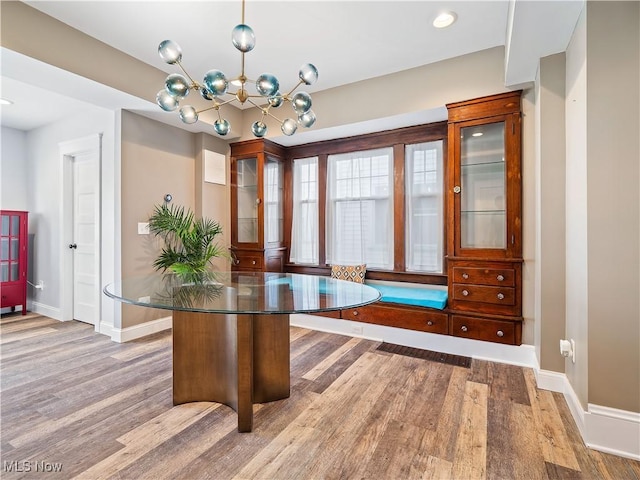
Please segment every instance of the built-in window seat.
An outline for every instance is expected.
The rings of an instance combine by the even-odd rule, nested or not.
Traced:
[[[316,315],[381,325],[440,334],[448,334],[448,315],[444,310],[447,304],[447,287],[431,286],[420,284],[374,281],[367,281],[366,284],[380,291],[382,299],[369,305],[332,312],[324,312]]]
[[[379,290],[382,296],[380,300],[372,304],[361,307],[341,310],[339,318],[361,322],[434,333],[448,334],[448,315],[444,310],[447,304],[447,289],[434,286],[429,286],[414,284],[402,284],[387,282],[374,282],[368,281],[366,284]]]

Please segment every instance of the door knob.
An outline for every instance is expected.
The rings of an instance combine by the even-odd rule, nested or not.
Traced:
[[[71,244],[69,244],[69,249],[77,249],[77,244],[73,243]]]

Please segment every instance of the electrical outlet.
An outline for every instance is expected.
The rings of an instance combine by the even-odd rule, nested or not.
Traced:
[[[358,325],[353,325],[351,328],[351,333],[355,335],[363,335],[363,327]]]
[[[35,287],[35,288],[40,290],[44,290],[44,281],[42,280],[40,280]]]

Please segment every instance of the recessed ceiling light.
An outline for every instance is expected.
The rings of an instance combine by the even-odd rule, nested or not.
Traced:
[[[433,22],[434,27],[439,28],[445,28],[449,26],[455,22],[457,18],[456,12],[443,12],[436,17]]]
[[[13,104],[13,102],[9,100],[2,98],[0,98],[0,105],[9,105]]]

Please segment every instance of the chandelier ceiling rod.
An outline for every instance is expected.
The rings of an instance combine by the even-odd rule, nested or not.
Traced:
[[[261,119],[252,124],[252,133],[257,137],[264,137],[268,128],[263,121],[267,115],[279,122],[282,132],[286,135],[292,135],[296,132],[298,125],[307,128],[311,127],[316,121],[315,113],[311,110],[312,102],[310,94],[301,91],[294,94],[295,90],[302,85],[311,85],[318,79],[318,71],[313,64],[304,64],[299,71],[299,82],[287,93],[281,94],[278,80],[273,74],[263,73],[254,81],[248,79],[245,73],[245,54],[255,48],[255,36],[253,30],[245,23],[245,0],[242,0],[242,9],[241,22],[232,30],[232,43],[241,53],[241,71],[239,76],[229,82],[223,71],[212,69],[206,73],[202,83],[196,82],[186,71],[182,65],[182,51],[178,44],[171,40],[164,40],[158,47],[159,56],[168,64],[177,64],[184,75],[176,73],[169,75],[165,81],[165,88],[159,91],[156,97],[157,104],[165,111],[174,111],[191,90],[197,90],[205,100],[212,102],[212,106],[198,111],[191,105],[182,106],[179,110],[179,116],[184,123],[189,124],[197,122],[199,114],[211,110],[217,110],[218,119],[214,122],[214,130],[221,136],[227,135],[231,128],[230,122],[222,117],[220,107],[238,100],[242,106],[246,101],[262,112]],[[290,102],[297,117],[297,121],[290,118],[281,120],[270,112],[272,108],[276,109],[286,102]],[[255,83],[256,94],[249,94],[245,87],[248,82]],[[229,83],[234,85],[240,83],[237,92],[229,91]],[[251,98],[261,98],[265,100],[265,107],[258,104]],[[231,99],[223,100],[219,97],[231,95]]]

